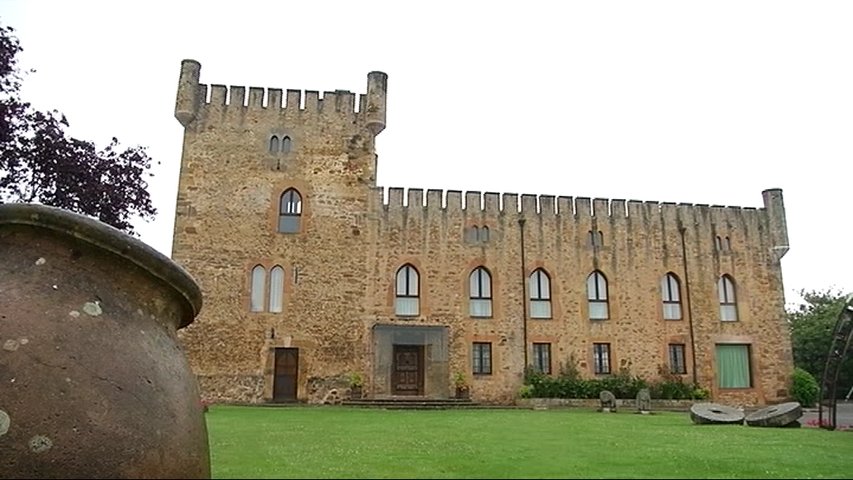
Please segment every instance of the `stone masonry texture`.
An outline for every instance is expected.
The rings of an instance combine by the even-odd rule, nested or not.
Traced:
[[[374,326],[445,327],[446,339],[427,346],[421,367],[422,396],[452,396],[454,373],[462,372],[470,385],[471,399],[488,403],[512,404],[523,381],[525,359],[533,363],[532,343],[551,343],[551,371],[572,360],[584,377],[594,378],[593,343],[609,343],[611,372],[625,368],[652,381],[669,362],[668,344],[685,344],[686,380],[709,389],[715,401],[741,405],[760,405],[787,400],[793,362],[785,315],[780,260],[788,246],[782,190],[764,190],[762,208],[750,208],[582,198],[376,187],[375,137],[384,129],[387,77],[378,71],[368,74],[367,94],[233,87],[199,84],[201,64],[187,59],[181,66],[175,116],[185,128],[172,257],[192,274],[204,293],[204,308],[194,323],[179,334],[207,401],[260,403],[277,400],[275,381],[295,382],[295,400],[315,403],[349,389],[349,374],[361,374],[366,396],[393,395],[393,361],[386,361],[396,336],[375,336]],[[749,346],[749,388],[720,388],[715,346],[730,343]],[[551,277],[551,319],[534,319],[525,314],[527,277],[540,267]],[[395,275],[407,263],[419,271],[418,316],[395,316]],[[491,273],[492,315],[488,319],[469,316],[469,274],[482,265]],[[597,269],[608,279],[608,319],[590,321],[586,278]],[[682,320],[664,320],[660,279],[670,271],[680,280]],[[278,232],[281,195],[293,187],[302,197],[297,233]],[[721,321],[717,284],[722,275],[730,275],[736,286],[737,321]],[[251,271],[259,264],[266,271],[263,312],[250,311]],[[269,312],[270,272],[276,265],[284,269],[282,312]],[[491,374],[473,374],[473,342],[491,343]],[[286,379],[276,361],[276,351],[298,349],[298,363]],[[271,137],[290,139],[289,152],[270,152]],[[471,236],[472,227],[488,227],[488,240]],[[589,232],[601,232],[601,245],[592,245]]]

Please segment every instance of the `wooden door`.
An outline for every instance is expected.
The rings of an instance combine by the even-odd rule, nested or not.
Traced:
[[[392,384],[392,393],[395,395],[423,395],[424,376],[423,373],[423,346],[407,345],[394,345],[393,349]]]
[[[298,349],[294,348],[275,348],[275,363],[273,393],[273,400],[278,402],[297,401],[298,364]]]

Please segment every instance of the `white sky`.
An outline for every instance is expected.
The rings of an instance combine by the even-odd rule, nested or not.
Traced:
[[[837,289],[853,292],[853,257],[850,253],[853,132],[853,1],[719,1],[461,2],[284,1],[254,2],[0,0],[0,23],[14,27],[25,50],[20,58],[24,67],[38,70],[24,79],[24,97],[40,109],[57,109],[68,116],[73,135],[105,145],[113,135],[125,145],[143,144],[160,164],[150,190],[160,214],[154,222],[138,226],[144,241],[170,255],[183,127],[172,116],[181,59],[192,58],[202,62],[202,83],[300,89],[365,91],[367,71],[380,70],[389,74],[387,128],[378,138],[378,185],[669,201],[762,207],[761,190],[778,187],[784,189],[791,250],[782,262],[787,301],[794,302],[800,289]]]

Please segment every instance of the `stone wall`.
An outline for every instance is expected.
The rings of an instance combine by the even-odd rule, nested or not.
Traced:
[[[518,399],[514,402],[516,406],[534,409],[577,408],[582,408],[597,409],[602,405],[599,399],[571,399],[549,398],[529,398],[527,399]],[[701,401],[687,400],[677,400],[651,399],[651,411],[688,411],[693,404]],[[617,410],[628,411],[636,410],[636,401],[633,399],[616,399]]]
[[[447,327],[448,366],[440,367],[447,383],[424,393],[431,395],[452,393],[452,377],[457,371],[466,373],[474,400],[512,405],[523,380],[524,362],[532,363],[531,343],[551,343],[551,371],[572,359],[583,376],[593,377],[593,343],[610,343],[612,373],[625,368],[652,381],[667,362],[668,343],[686,345],[687,380],[711,389],[713,399],[748,404],[770,403],[786,399],[792,356],[784,315],[780,259],[788,247],[781,190],[767,190],[762,208],[747,208],[529,195],[467,193],[376,188],[375,136],[385,127],[385,74],[370,73],[367,94],[359,96],[343,91],[323,93],[275,89],[248,89],[200,84],[200,65],[184,62],[175,113],[185,128],[172,257],[191,272],[203,289],[205,305],[196,322],[180,334],[207,398],[257,402],[273,400],[275,348],[299,348],[297,397],[301,401],[322,402],[349,372],[362,373],[366,392],[386,390],[387,377],[374,374],[377,350],[372,333],[375,324]],[[719,389],[714,345],[724,343],[749,344],[752,384],[748,389]],[[283,312],[250,312],[250,273],[256,266],[285,268]],[[419,315],[405,318],[394,314],[395,271],[408,262],[420,273]],[[551,278],[552,318],[528,319],[524,302],[527,277],[537,268],[545,269]],[[469,274],[481,265],[491,273],[493,315],[489,318],[469,317]],[[608,278],[609,319],[590,321],[585,280],[596,269]],[[278,233],[279,198],[286,189],[296,188],[303,198],[299,232]],[[681,279],[682,320],[663,320],[660,280],[669,271]],[[738,322],[721,322],[716,281],[724,274],[736,279]],[[472,342],[492,343],[492,374],[472,375]],[[291,139],[290,152],[270,152],[271,137]],[[489,227],[488,241],[471,238],[472,227]],[[590,243],[591,231],[604,241]],[[717,238],[726,239],[726,248],[718,248]],[[382,377],[383,387],[371,383]]]

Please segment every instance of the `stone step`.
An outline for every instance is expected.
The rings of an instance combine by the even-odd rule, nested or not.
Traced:
[[[419,397],[413,398],[399,398],[387,399],[388,398],[372,399],[346,400],[342,401],[342,405],[346,406],[370,408],[370,407],[390,409],[431,409],[464,408],[476,407],[480,405],[468,399],[434,399]]]

